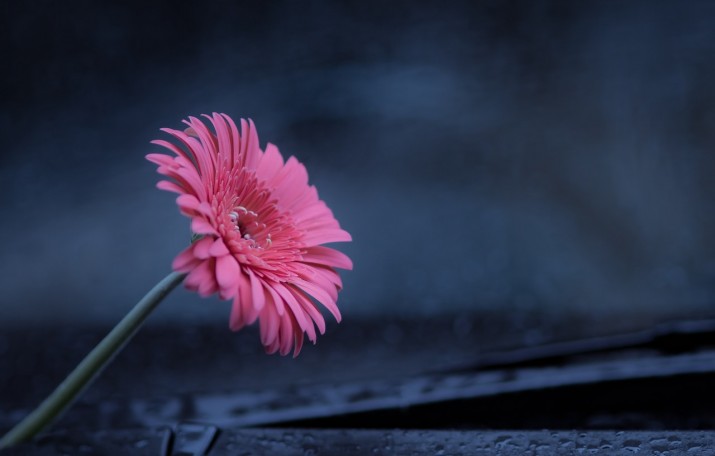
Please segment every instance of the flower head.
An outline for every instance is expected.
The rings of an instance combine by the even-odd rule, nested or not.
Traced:
[[[158,165],[159,173],[171,179],[158,182],[157,188],[178,193],[177,203],[181,213],[190,218],[192,232],[202,236],[178,255],[172,265],[174,270],[186,273],[185,286],[205,297],[217,293],[221,299],[233,301],[229,325],[234,331],[259,320],[262,343],[268,353],[288,354],[293,348],[295,357],[300,352],[305,333],[314,344],[318,333],[325,333],[325,321],[314,301],[321,303],[339,322],[341,318],[336,302],[342,282],[335,268],[352,269],[352,262],[345,254],[320,244],[350,241],[352,236],[341,228],[328,207],[318,196],[316,188],[308,185],[308,175],[304,166],[292,156],[286,162],[275,145],[268,143],[264,152],[259,146],[257,133],[252,121],[241,120],[241,132],[228,115],[215,113],[211,116],[204,115],[208,122],[192,117],[185,121],[187,130],[161,129],[177,140],[178,145],[162,140],[151,141],[172,151],[176,155],[150,154],[145,158]]]

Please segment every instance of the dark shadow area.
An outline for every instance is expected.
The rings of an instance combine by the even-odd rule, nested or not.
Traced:
[[[326,429],[396,429],[490,430],[511,429],[538,430],[621,430],[625,431],[694,430],[711,430],[715,425],[711,411],[715,403],[709,392],[715,375],[711,373],[706,375],[677,376],[664,379],[651,379],[571,386],[467,400],[446,401],[435,404],[352,414],[345,416],[333,416],[328,418],[281,423],[279,427],[296,427]],[[664,391],[668,391],[667,396],[662,397]]]

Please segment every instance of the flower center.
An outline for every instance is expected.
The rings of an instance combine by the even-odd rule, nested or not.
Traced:
[[[270,232],[268,232],[266,224],[260,222],[258,213],[247,209],[242,206],[236,206],[229,214],[230,219],[235,226],[235,230],[239,233],[239,235],[249,247],[257,249],[266,249],[272,246],[272,241]]]

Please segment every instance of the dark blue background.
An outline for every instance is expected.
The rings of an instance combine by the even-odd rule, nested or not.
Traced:
[[[344,275],[345,289],[339,301],[347,318],[382,315],[422,316],[471,313],[493,308],[518,315],[541,313],[567,318],[587,316],[604,325],[625,320],[650,321],[715,314],[715,2],[623,2],[406,2],[351,1],[347,2],[3,2],[0,27],[3,46],[0,177],[0,291],[0,325],[113,324],[168,270],[172,259],[189,241],[188,222],[178,214],[172,195],[154,189],[158,177],[143,155],[159,150],[148,142],[160,136],[159,127],[179,127],[182,117],[215,111],[256,121],[262,145],[269,140],[307,164],[312,181],[355,241],[343,248],[355,260],[355,271]],[[182,291],[169,298],[151,321],[211,321],[226,326],[230,304],[204,300]]]

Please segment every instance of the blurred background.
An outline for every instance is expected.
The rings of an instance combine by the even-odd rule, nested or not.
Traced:
[[[714,2],[594,1],[376,2],[285,2],[3,2],[0,22],[3,62],[1,80],[0,231],[0,327],[112,325],[169,270],[172,259],[189,241],[189,225],[176,208],[173,195],[153,188],[159,177],[143,155],[160,150],[148,141],[162,137],[161,127],[179,128],[184,117],[217,111],[255,120],[262,146],[268,141],[304,162],[320,194],[355,241],[339,247],[354,259],[355,271],[343,274],[345,286],[339,300],[346,322],[356,319],[494,314],[589,320],[605,331],[613,324],[715,316],[715,8]],[[173,294],[150,320],[148,325],[201,322],[226,328],[230,304],[203,299],[182,290]]]

